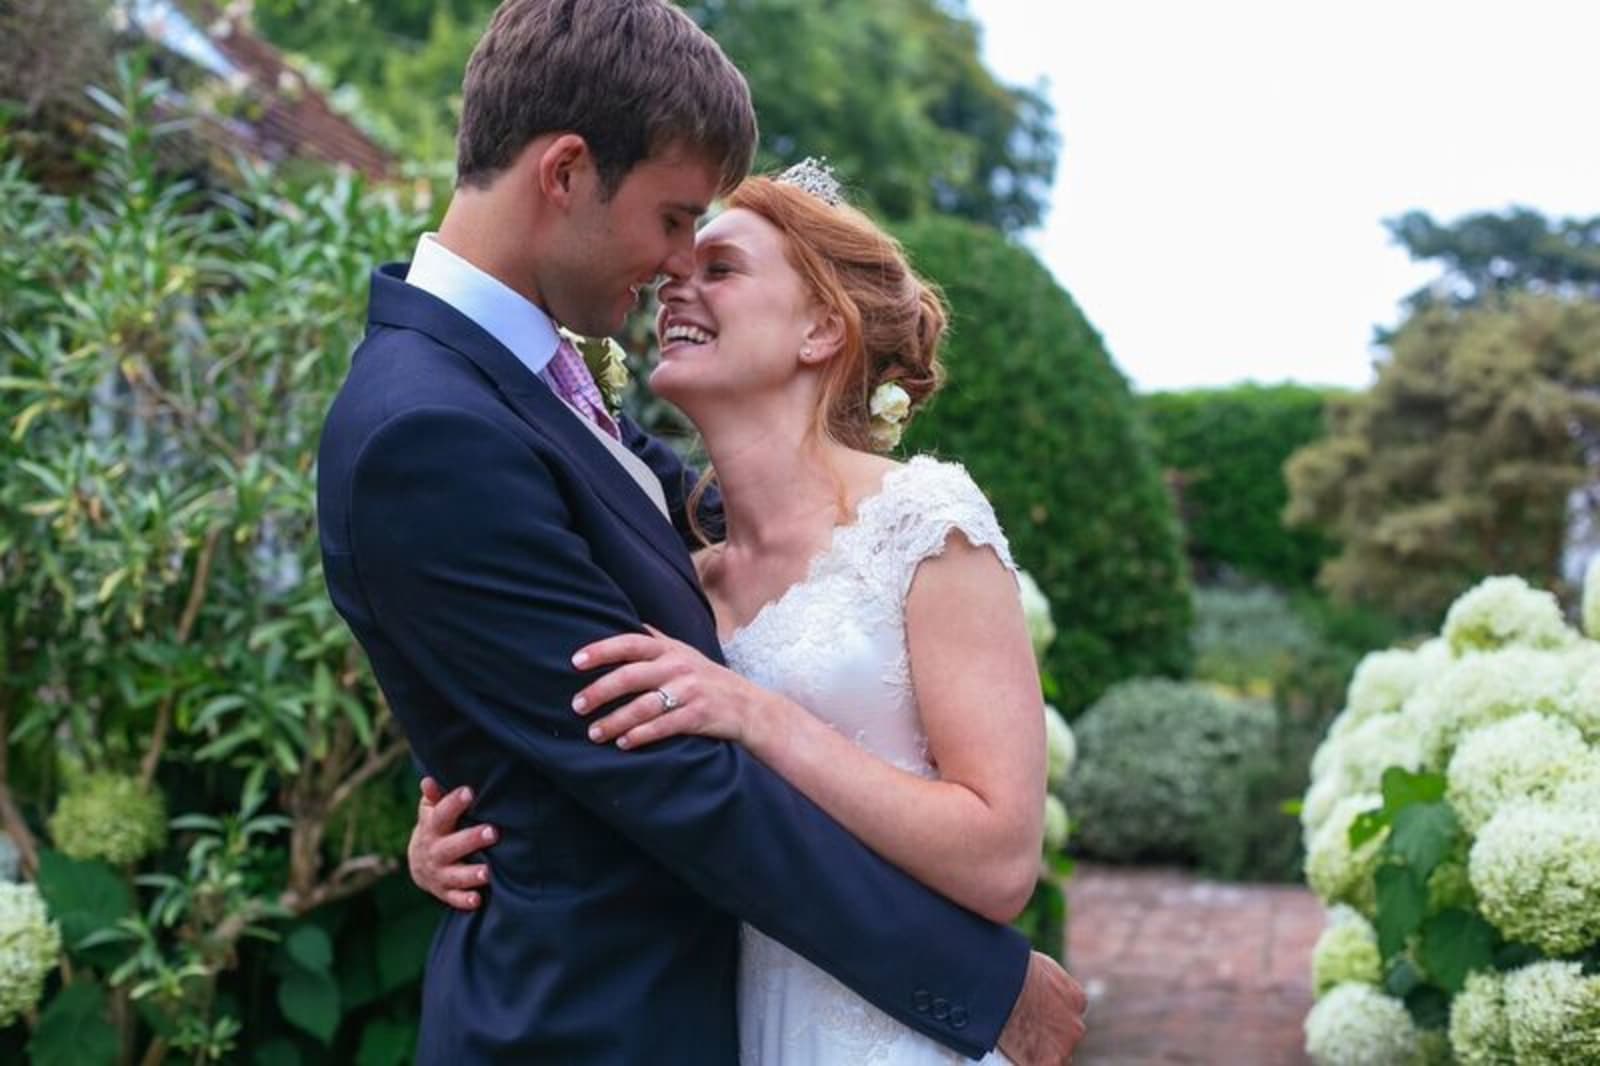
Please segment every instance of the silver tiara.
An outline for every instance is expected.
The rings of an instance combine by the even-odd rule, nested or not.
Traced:
[[[818,198],[830,206],[839,206],[845,202],[842,186],[824,157],[808,157],[784,171],[775,180],[780,183],[791,185]]]

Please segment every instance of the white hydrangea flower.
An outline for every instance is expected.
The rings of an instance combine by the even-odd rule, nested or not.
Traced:
[[[1491,651],[1510,646],[1550,649],[1562,648],[1571,643],[1574,635],[1564,622],[1560,606],[1552,592],[1534,589],[1519,576],[1490,577],[1457,599],[1447,613],[1442,634],[1457,655],[1475,651]]]
[[[1600,553],[1597,553],[1590,561],[1585,574],[1581,613],[1583,629],[1590,639],[1600,642]]]
[[[28,883],[0,883],[0,1030],[8,1027],[22,1015],[34,1009],[42,996],[46,977],[59,964],[62,944],[59,929],[49,918],[46,906],[35,885]]]
[[[1448,1034],[1452,1051],[1459,1066],[1502,1066],[1513,1061],[1504,1001],[1504,977],[1500,974],[1489,970],[1470,973],[1463,988],[1451,1000]]]
[[[52,838],[63,853],[76,859],[100,859],[118,865],[137,862],[164,845],[168,829],[164,796],[134,776],[111,772],[88,774],[71,786],[61,798],[48,824]]]
[[[1301,817],[1303,843],[1309,849],[1312,840],[1325,824],[1343,796],[1339,788],[1340,778],[1332,773],[1312,782],[1302,802]]]
[[[1376,934],[1372,925],[1354,909],[1342,905],[1335,908],[1329,923],[1317,940],[1312,953],[1312,977],[1315,994],[1320,997],[1340,984],[1354,983],[1378,986],[1382,980],[1382,969]]]
[[[1469,877],[1484,916],[1510,939],[1531,944],[1550,955],[1562,955],[1582,950],[1600,937],[1600,805],[1577,806],[1570,800],[1586,792],[1581,788],[1571,792],[1564,789],[1553,803],[1513,802],[1503,807],[1481,828],[1469,855]]]
[[[1056,638],[1057,633],[1048,599],[1033,578],[1026,571],[1017,571],[1017,579],[1025,620],[1036,658],[1042,658],[1045,651]]]
[[[1059,711],[1047,703],[1044,708],[1046,731],[1046,743],[1048,763],[1048,785],[1056,789],[1066,782],[1076,761],[1077,751],[1075,736],[1069,725]]]
[[[1565,671],[1569,686],[1564,709],[1565,717],[1575,725],[1592,744],[1600,745],[1600,641],[1584,640],[1564,657]]]
[[[1341,742],[1360,721],[1346,710],[1337,715],[1330,724],[1326,735],[1313,754],[1310,766],[1310,776],[1315,780],[1327,775],[1337,762],[1341,753]]]
[[[1316,1002],[1305,1020],[1306,1052],[1317,1066],[1416,1066],[1425,1059],[1422,1035],[1402,1002],[1367,984],[1350,983],[1337,986]]]
[[[1397,712],[1420,684],[1440,665],[1433,656],[1406,649],[1391,649],[1368,654],[1356,667],[1348,688],[1345,713],[1359,720],[1375,715]]]
[[[1047,853],[1060,852],[1068,843],[1070,824],[1067,809],[1058,796],[1047,794],[1045,798],[1043,846]]]
[[[1373,878],[1380,847],[1387,831],[1380,833],[1353,851],[1348,840],[1351,823],[1362,813],[1382,806],[1381,796],[1369,792],[1341,799],[1309,842],[1305,863],[1305,873],[1309,885],[1326,904],[1346,903],[1368,917],[1375,911],[1375,889]]]
[[[1600,976],[1584,976],[1579,963],[1547,960],[1512,971],[1504,980],[1504,1008],[1514,1061],[1520,1066],[1593,1066],[1600,1061]]]
[[[1578,730],[1568,722],[1535,712],[1526,712],[1466,734],[1450,760],[1447,773],[1447,797],[1464,827],[1473,834],[1508,802],[1527,799],[1549,800],[1568,781],[1585,777],[1600,778],[1600,756],[1586,744]]]
[[[1417,722],[1424,768],[1444,769],[1462,736],[1481,727],[1533,710],[1572,721],[1582,713],[1573,691],[1572,675],[1577,661],[1570,654],[1510,647],[1500,651],[1464,656],[1418,688],[1401,713]]]
[[[1366,720],[1348,731],[1339,741],[1336,761],[1325,773],[1339,782],[1339,790],[1342,795],[1378,791],[1386,768],[1399,767],[1414,772],[1422,766],[1423,758],[1419,725],[1415,719],[1400,714],[1381,714]]]

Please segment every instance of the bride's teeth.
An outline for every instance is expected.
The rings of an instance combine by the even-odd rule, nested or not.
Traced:
[[[711,335],[706,332],[695,327],[681,325],[672,327],[666,332],[665,338],[668,342],[683,341],[698,344],[708,343],[711,339]]]

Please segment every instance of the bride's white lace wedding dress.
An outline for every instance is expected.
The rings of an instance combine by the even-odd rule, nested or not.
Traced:
[[[859,504],[854,523],[837,528],[830,546],[813,560],[806,578],[764,607],[723,644],[729,666],[764,687],[788,696],[891,765],[925,777],[935,778],[912,687],[904,625],[904,604],[919,562],[941,552],[956,530],[975,546],[989,546],[1010,569],[1015,569],[1004,535],[988,502],[962,467],[919,456],[887,474],[879,491]],[[782,945],[746,925],[743,930],[738,1002],[742,1066],[922,1066],[971,1061],[894,1020]],[[996,1051],[982,1061],[990,1066],[1009,1062]]]

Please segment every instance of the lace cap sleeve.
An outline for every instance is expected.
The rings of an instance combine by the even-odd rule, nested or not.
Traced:
[[[913,458],[896,478],[891,491],[885,492],[873,517],[874,549],[882,565],[878,578],[889,581],[893,592],[903,603],[920,562],[942,553],[953,531],[960,531],[974,547],[990,547],[1009,570],[1017,572],[1010,548],[991,505],[962,465],[921,456]]]

